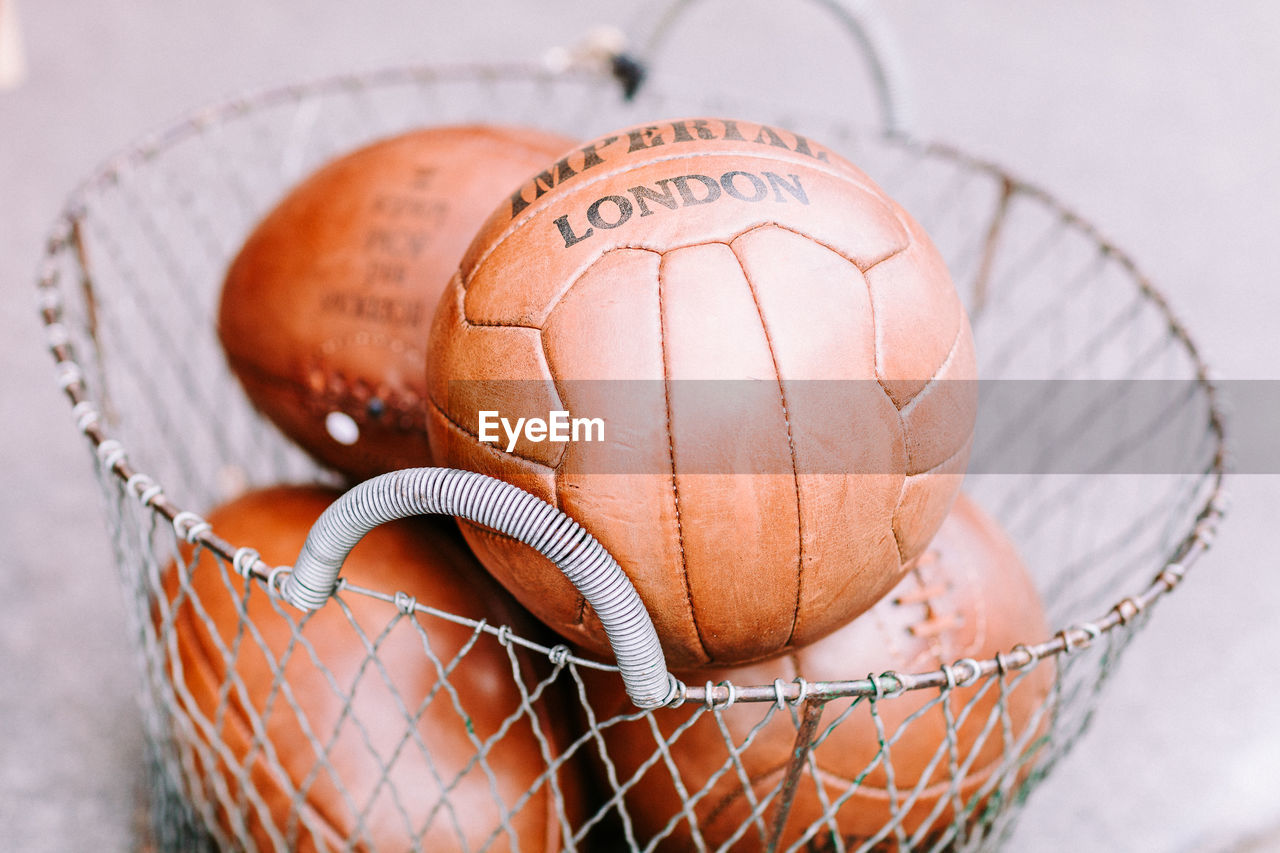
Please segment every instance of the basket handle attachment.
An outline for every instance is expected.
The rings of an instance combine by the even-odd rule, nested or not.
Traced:
[[[423,514],[449,514],[480,524],[530,545],[559,568],[596,611],[612,646],[628,695],[639,708],[657,708],[677,697],[680,683],[666,670],[665,659],[653,623],[632,583],[614,559],[594,537],[556,507],[509,483],[479,473],[447,468],[411,468],[380,475],[354,487],[329,506],[312,527],[293,568],[281,585],[282,596],[298,609],[313,610],[323,605],[337,588],[340,568],[354,545],[373,528],[388,521]]]
[[[887,135],[902,132],[910,123],[910,113],[906,91],[904,65],[888,24],[869,0],[810,0],[815,4],[826,9],[850,38],[863,61],[875,93],[882,128]],[[622,83],[629,99],[642,84],[657,52],[672,32],[676,23],[696,0],[673,0],[658,18],[648,37],[636,41],[639,46],[638,56],[614,55],[612,71]]]

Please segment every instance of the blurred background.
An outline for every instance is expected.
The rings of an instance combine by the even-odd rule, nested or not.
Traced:
[[[572,46],[599,23],[647,34],[667,3],[474,0],[453,4],[375,0],[366,3],[224,0],[216,4],[151,0],[0,0],[0,352],[5,370],[0,409],[1,527],[0,614],[0,846],[12,850],[129,849],[136,818],[142,747],[133,664],[87,449],[56,386],[34,308],[34,274],[46,228],[75,184],[108,155],[202,104],[269,85],[402,63],[539,59],[555,46]],[[1280,288],[1276,287],[1275,232],[1280,225],[1280,6],[1261,0],[1216,4],[994,2],[947,4],[900,0],[882,9],[907,74],[908,128],[919,138],[945,140],[1046,187],[1131,254],[1183,317],[1210,364],[1225,378],[1280,379]],[[1031,800],[1009,849],[1176,851],[1280,850],[1280,672],[1272,657],[1280,635],[1280,584],[1272,549],[1280,478],[1244,472],[1231,480],[1234,504],[1217,545],[1139,636],[1104,694],[1091,730]],[[733,3],[704,0],[684,18],[659,57],[660,71],[679,85],[778,92],[796,103],[874,117],[850,44],[814,2]]]

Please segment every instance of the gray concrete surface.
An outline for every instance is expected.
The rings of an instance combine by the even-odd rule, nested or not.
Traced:
[[[0,848],[18,850],[128,849],[141,757],[131,658],[86,451],[55,388],[34,315],[32,280],[44,229],[76,180],[112,151],[196,105],[268,84],[407,61],[531,57],[604,21],[630,26],[652,12],[644,3],[476,2],[449,4],[379,0],[365,4],[229,1],[202,5],[151,0],[19,0],[30,74],[23,87],[0,94],[0,349],[2,355],[0,532]],[[1217,4],[995,2],[946,5],[910,0],[887,10],[911,73],[919,134],[948,139],[1049,187],[1127,249],[1168,293],[1223,377],[1280,379],[1280,288],[1275,287],[1280,206],[1280,7],[1265,0]],[[1102,701],[1095,727],[1030,803],[1011,846],[1014,850],[1216,851],[1280,849],[1280,667],[1275,666],[1280,580],[1273,544],[1280,479],[1248,474],[1234,478],[1235,506],[1217,547],[1139,637]],[[801,24],[794,37],[744,10],[741,23],[760,46],[792,41],[790,56],[817,63],[834,46],[830,33]],[[841,88],[839,74],[746,61],[741,85],[795,84],[819,96]]]

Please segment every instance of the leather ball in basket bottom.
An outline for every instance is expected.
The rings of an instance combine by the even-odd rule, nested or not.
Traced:
[[[477,125],[421,129],[375,143],[328,163],[291,190],[254,230],[227,271],[217,328],[230,365],[254,405],[317,459],[359,480],[398,468],[428,464],[429,452],[421,409],[424,394],[422,364],[431,316],[468,243],[493,206],[548,159],[573,144],[570,139],[528,128]]]
[[[631,578],[655,622],[671,667],[722,665],[762,659],[814,641],[870,607],[897,582],[937,529],[953,500],[967,461],[975,413],[975,360],[967,317],[941,258],[919,225],[857,168],[814,141],[787,131],[741,121],[697,119],[618,130],[574,151],[506,202],[480,231],[437,310],[428,347],[428,429],[436,463],[480,471],[513,482],[557,505],[601,541]],[[609,650],[599,621],[554,566],[524,546],[464,524],[467,539],[488,569],[530,609],[563,635],[599,653]],[[584,424],[578,440],[552,441],[547,430],[525,430],[512,445],[495,420],[548,419],[556,410]]]
[[[559,850],[562,835],[553,788],[558,788],[570,816],[576,812],[578,781],[568,770],[548,777],[538,738],[546,738],[554,755],[566,739],[545,697],[489,746],[481,763],[476,753],[522,705],[512,669],[532,688],[536,679],[534,658],[515,647],[514,660],[491,635],[478,638],[444,682],[424,646],[446,667],[474,637],[469,627],[421,615],[418,629],[391,604],[351,593],[331,601],[308,617],[266,594],[257,582],[246,582],[204,551],[180,585],[177,565],[171,565],[163,580],[171,612],[157,619],[180,712],[175,722],[192,797],[206,820],[212,819],[224,834],[262,850],[415,849]],[[530,621],[477,567],[450,524],[440,520],[414,519],[379,526],[354,548],[342,572],[352,583],[390,593],[400,590],[442,610],[520,629]],[[230,541],[255,546],[269,565],[288,564],[297,556],[311,525],[337,493],[314,488],[280,487],[249,494],[209,514],[215,531]]]
[[[1028,671],[1008,673],[1005,701],[994,677],[952,691],[918,690],[874,703],[888,746],[879,758],[880,738],[868,699],[861,699],[814,750],[817,780],[810,767],[803,771],[780,849],[787,849],[820,822],[805,849],[834,850],[824,805],[848,797],[834,812],[835,826],[850,849],[878,836],[884,847],[928,849],[953,826],[957,802],[972,815],[966,825],[1026,776],[1048,724],[1046,699],[1053,680],[1053,662],[1045,659]],[[891,594],[868,612],[827,638],[774,662],[689,675],[687,681],[728,680],[737,685],[768,685],[775,679],[849,680],[890,669],[906,673],[930,671],[964,658],[988,659],[1023,642],[1039,642],[1047,636],[1045,617],[1031,579],[1003,531],[962,495],[924,556]],[[701,717],[668,748],[707,847],[713,850],[736,836],[732,850],[762,849],[797,730],[790,713],[762,703],[739,703],[719,713],[727,734],[739,748],[768,712],[773,714],[740,755],[742,771],[733,766],[717,719],[702,706],[654,710],[653,719],[667,740],[696,713]],[[625,805],[643,844],[682,812],[682,803],[665,762],[659,759],[626,793]],[[628,783],[658,749],[650,727],[644,719],[601,726],[620,784]],[[587,686],[599,719],[634,711],[616,677],[594,676]],[[689,821],[682,817],[661,847],[672,850],[695,849]],[[826,705],[818,731],[822,734],[851,704],[847,698]],[[774,793],[759,826],[753,821],[744,776],[757,803]],[[954,721],[954,753],[947,742],[948,713]]]

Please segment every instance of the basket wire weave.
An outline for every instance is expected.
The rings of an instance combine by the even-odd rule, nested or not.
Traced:
[[[328,606],[342,608],[365,649],[359,676],[400,696],[377,651],[391,634],[415,633],[440,687],[428,699],[469,718],[452,683],[467,678],[468,655],[477,644],[502,645],[520,706],[487,738],[473,733],[474,759],[458,773],[436,767],[416,730],[426,707],[398,700],[405,727],[392,754],[378,751],[350,701],[357,684],[329,683],[343,710],[342,725],[358,733],[385,769],[408,753],[421,758],[442,790],[454,791],[467,774],[492,774],[489,759],[516,726],[534,730],[545,766],[522,799],[495,802],[496,818],[488,837],[468,840],[447,794],[422,824],[412,816],[408,793],[385,783],[372,792],[349,792],[329,756],[337,732],[309,731],[316,767],[292,792],[294,808],[283,822],[274,820],[249,771],[254,761],[277,762],[264,722],[271,713],[308,717],[283,675],[289,656],[320,657],[299,627],[278,659],[246,614],[248,596],[268,596],[278,616],[300,627],[307,619],[275,597],[280,575],[257,559],[251,542],[226,543],[197,513],[250,486],[319,480],[337,484],[253,411],[225,366],[212,325],[222,274],[246,233],[285,190],[320,163],[366,142],[417,126],[493,120],[534,125],[584,138],[640,118],[706,111],[706,105],[648,89],[627,101],[610,75],[575,67],[402,68],[281,89],[207,109],[123,153],[78,189],[53,231],[39,276],[41,315],[77,427],[89,438],[143,675],[141,696],[152,776],[151,841],[159,849],[259,848],[249,815],[257,814],[270,848],[326,847],[324,830],[301,806],[320,782],[336,785],[355,828],[345,844],[354,850],[371,844],[370,814],[390,803],[410,844],[430,825],[452,827],[460,849],[519,849],[511,819],[547,789],[565,849],[652,849],[678,829],[706,850],[693,809],[722,777],[739,779],[752,812],[725,844],[755,848],[777,843],[794,789],[808,785],[825,808],[808,826],[789,825],[785,849],[986,849],[1006,836],[1027,794],[1086,729],[1098,692],[1156,600],[1173,588],[1211,541],[1224,508],[1222,427],[1213,386],[1186,331],[1124,253],[1042,191],[952,149],[855,129],[832,117],[760,116],[819,138],[857,163],[918,219],[936,241],[971,312],[983,379],[1139,379],[1187,381],[1188,393],[1155,423],[1141,422],[1137,435],[1160,433],[1184,453],[1178,474],[970,474],[965,487],[1008,529],[1030,567],[1057,635],[1031,638],[991,660],[961,661],[928,673],[882,673],[872,655],[840,682],[777,681],[770,685],[689,684],[680,710],[614,712],[597,701],[592,682],[614,669],[490,624],[466,620],[397,593],[343,584]],[[190,577],[215,570],[241,610],[233,641],[219,649],[230,674],[213,714],[202,712],[182,681],[174,627],[179,608],[203,611]],[[248,689],[234,674],[236,660],[252,644],[273,661],[272,704],[249,720],[253,735],[249,756],[234,754],[224,743],[227,707]],[[835,730],[857,720],[873,727],[880,745],[874,759],[834,797],[820,784],[816,753]],[[753,791],[744,757],[777,719],[792,727],[804,749],[789,778]],[[930,713],[945,718],[945,732],[920,783],[895,786],[894,745]],[[874,834],[848,839],[836,830],[835,817],[874,773],[884,779],[889,816]],[[625,794],[666,775],[685,804],[656,834],[638,830]],[[709,777],[684,778],[671,753],[694,726],[714,727],[724,740],[723,762]],[[957,731],[967,723],[1001,746],[998,766],[977,794],[960,795],[974,756],[958,749]],[[1053,658],[1052,688],[1037,717],[1015,731],[1007,699],[1046,658]],[[611,757],[601,732],[621,724],[642,726],[654,739],[651,759],[629,775]],[[594,764],[601,793],[580,815],[565,804],[557,771],[586,774]],[[586,725],[561,749],[547,731],[544,707],[555,692]],[[429,632],[439,619],[470,626],[472,641],[452,654],[434,650]],[[378,631],[361,630],[348,605],[356,595],[385,601],[386,621]],[[1119,436],[1097,448],[1100,465],[1142,457],[1146,443]],[[922,703],[897,729],[886,729],[880,709],[910,693]],[[906,817],[928,785],[944,785],[928,818],[910,829]],[[1024,421],[1028,431],[1062,429],[1049,398]],[[1043,446],[1069,455],[1073,436],[1068,430]],[[165,591],[166,567],[177,561],[177,596]],[[524,662],[536,655],[547,664],[533,676]],[[729,718],[749,722],[732,734]]]

